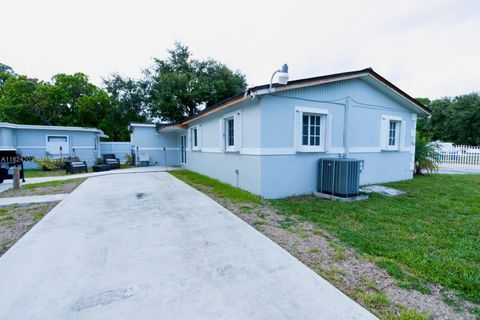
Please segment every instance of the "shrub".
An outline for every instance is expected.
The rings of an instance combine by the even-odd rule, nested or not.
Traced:
[[[59,169],[64,166],[63,165],[63,160],[61,159],[55,159],[51,156],[48,156],[35,160],[35,163],[41,166],[43,171],[49,171],[57,169]]]
[[[125,155],[126,160],[126,164],[129,166],[133,166],[133,158],[131,154],[127,153]]]
[[[422,174],[422,170],[425,170],[430,173],[434,171],[438,170],[438,154],[437,147],[434,143],[430,143],[427,138],[417,135],[416,139],[415,150],[415,174]]]

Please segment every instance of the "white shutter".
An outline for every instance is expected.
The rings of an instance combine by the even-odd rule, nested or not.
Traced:
[[[202,149],[203,141],[203,127],[201,123],[197,128],[197,146],[198,150],[200,150]]]
[[[387,116],[383,116],[381,117],[380,132],[380,146],[381,150],[384,150],[388,149],[388,144],[389,124],[389,118],[385,117]]]
[[[234,143],[235,151],[240,151],[241,149],[242,144],[241,139],[242,135],[241,128],[242,130],[241,116],[241,112],[240,110],[236,112],[234,116]]]
[[[300,111],[296,108],[295,110],[294,117],[294,146],[296,151],[298,151],[301,145],[301,128],[302,128],[301,124],[302,112]]]
[[[190,127],[187,131],[187,142],[186,140],[187,144],[186,149],[190,151],[192,150],[192,130]]]
[[[405,121],[401,121],[400,128],[400,143],[399,148],[401,151],[405,149],[406,135],[406,123]]]

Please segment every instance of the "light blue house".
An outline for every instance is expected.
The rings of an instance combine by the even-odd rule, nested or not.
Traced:
[[[164,154],[169,165],[180,165],[188,169],[217,179],[267,198],[279,198],[293,195],[313,193],[316,189],[318,159],[345,157],[364,160],[364,169],[361,175],[361,184],[381,183],[409,179],[413,177],[415,144],[415,132],[417,115],[431,113],[427,108],[369,68],[362,70],[292,81],[285,85],[261,86],[250,88],[245,92],[204,110],[200,113],[177,124],[158,126],[151,124],[131,124],[132,143],[138,152],[148,153],[152,164],[165,165]]]
[[[0,122],[0,149],[15,149],[24,157],[33,157],[37,159],[49,156],[56,158],[65,157],[79,157],[82,161],[86,161],[88,165],[92,165],[96,159],[100,156],[99,144],[100,138],[107,137],[101,130],[94,128],[73,127],[59,126],[24,125]],[[24,163],[24,168],[38,168],[37,163],[28,161]]]

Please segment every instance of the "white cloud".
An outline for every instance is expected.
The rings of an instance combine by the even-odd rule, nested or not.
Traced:
[[[2,7],[2,35],[0,39],[0,61],[13,67],[17,72],[47,80],[55,73],[80,71],[88,74],[95,83],[100,84],[102,78],[115,71],[135,77],[140,75],[141,69],[152,63],[152,57],[165,57],[167,49],[172,47],[176,39],[188,44],[197,58],[211,57],[245,73],[250,84],[267,83],[271,73],[285,62],[289,64],[292,79],[364,68],[370,66],[404,90],[414,96],[438,97],[465,93],[480,89],[480,44],[477,33],[480,29],[480,3],[476,0],[441,1],[335,1],[264,1],[245,0],[237,3],[217,0],[195,1],[140,1],[91,0],[77,1],[26,0],[3,2]]]

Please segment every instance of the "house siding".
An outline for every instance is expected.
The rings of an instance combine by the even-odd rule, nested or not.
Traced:
[[[0,128],[0,138],[1,148],[6,149],[16,149],[23,157],[33,157],[40,159],[48,156],[46,138],[48,135],[59,136],[68,136],[68,149],[64,150],[63,156],[78,156],[82,161],[86,161],[89,166],[93,165],[96,159],[99,155],[98,144],[98,132],[86,131],[44,129]],[[24,161],[24,168],[29,169],[40,167],[33,161]]]
[[[9,128],[0,128],[0,140],[1,148],[4,149],[14,148],[15,146],[15,139],[14,130]]]
[[[132,128],[131,142],[134,152],[137,153],[148,153],[150,157],[150,165],[169,166],[179,166],[180,164],[179,140],[178,135],[174,133],[164,134],[157,134],[156,128],[154,126],[150,127],[140,127],[136,126]],[[165,152],[166,154],[167,162],[165,162]]]
[[[255,194],[261,195],[261,157],[253,155],[243,155],[236,153],[211,153],[194,151],[187,154],[187,163],[186,168],[192,171],[214,178],[231,185],[248,191]]]
[[[263,156],[261,170],[262,176],[261,195],[266,198],[280,198],[295,195],[310,194],[316,191],[317,182],[318,162],[318,158],[338,158],[337,154],[327,154],[321,155],[314,153],[301,153],[293,155]],[[360,176],[360,184],[363,185],[377,183],[381,183],[404,180],[412,178],[412,172],[409,167],[410,156],[410,152],[393,153],[395,152],[387,152],[383,153],[360,153],[352,154],[351,157],[365,161],[365,166],[363,171]]]
[[[259,149],[261,145],[260,140],[260,127],[261,119],[260,104],[256,101],[248,101],[226,111],[220,111],[211,116],[200,119],[190,124],[190,128],[197,126],[200,128],[200,147],[201,151],[193,151],[191,147],[192,143],[192,137],[188,133],[187,140],[187,162],[185,167],[189,170],[212,177],[221,181],[246,190],[255,194],[261,194],[261,157],[256,155],[248,154],[244,154],[245,152],[252,153]],[[220,122],[223,117],[227,115],[238,113],[239,111],[241,115],[241,148],[239,152],[223,152],[223,141],[221,133]]]
[[[57,136],[68,136],[68,140],[69,150],[64,150],[64,156],[78,156],[82,161],[86,161],[89,166],[94,164],[99,155],[98,149],[98,145],[96,142],[97,136],[95,132],[51,130],[21,129],[15,129],[15,144],[18,151],[24,156],[33,156],[38,159],[47,156],[46,141],[46,136],[50,135]],[[28,169],[39,167],[35,162],[25,162],[24,167]]]
[[[267,198],[278,198],[292,195],[313,193],[316,189],[318,158],[337,158],[345,153],[344,142],[344,121],[346,99],[350,98],[350,107],[348,132],[349,158],[364,160],[364,169],[360,177],[361,185],[410,179],[414,176],[412,170],[414,147],[414,137],[411,133],[415,125],[413,114],[394,99],[377,90],[362,80],[356,79],[305,88],[290,90],[263,97],[261,101],[262,123],[261,145],[269,155],[262,157],[262,188],[261,195]],[[295,127],[294,122],[295,110],[297,106],[327,110],[332,122],[328,133],[330,137],[326,152],[295,152]],[[396,116],[401,118],[404,124],[400,151],[382,151],[380,137],[382,115]],[[283,149],[283,155],[277,155],[273,153]],[[267,150],[272,150],[272,155]]]
[[[319,158],[339,158],[348,150],[348,157],[364,160],[365,164],[361,177],[361,184],[381,183],[409,179],[413,176],[414,132],[416,121],[415,111],[402,98],[380,86],[376,86],[367,80],[352,79],[258,96],[233,106],[195,120],[189,123],[189,130],[175,133],[177,146],[180,146],[180,133],[187,134],[187,162],[184,166],[189,170],[209,176],[267,198],[277,198],[315,192],[317,183],[317,167]],[[303,108],[318,109],[328,112],[325,144],[326,148],[324,152],[297,152],[295,139],[296,133],[295,116],[297,107]],[[383,116],[392,116],[402,121],[401,140],[399,151],[383,151],[381,137],[381,124]],[[224,116],[235,114],[241,121],[241,137],[237,152],[225,152],[222,145],[223,141],[221,125]],[[135,130],[135,140],[143,143],[158,144],[170,134],[154,134],[154,127],[139,135]],[[199,133],[199,143],[198,150],[192,150],[192,138],[190,132],[192,127],[196,127]],[[348,127],[344,128],[345,118],[348,118]],[[177,153],[180,160],[180,147]],[[346,150],[344,140],[348,141]],[[348,109],[348,117],[344,117]]]

